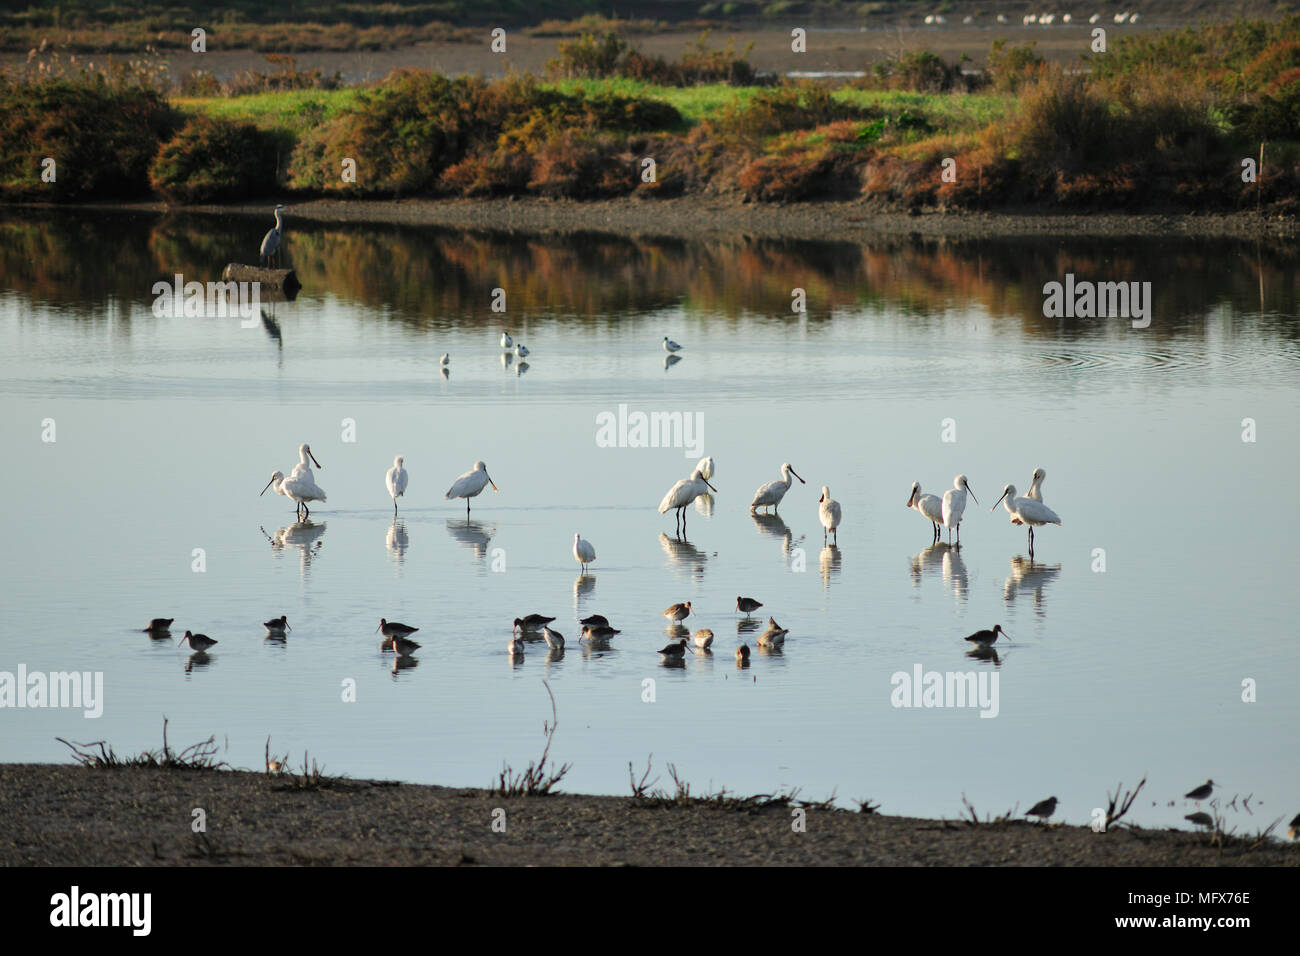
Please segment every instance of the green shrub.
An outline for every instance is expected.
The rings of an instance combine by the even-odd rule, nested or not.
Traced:
[[[273,137],[253,125],[197,116],[186,123],[177,135],[162,147],[150,167],[149,176],[152,186],[170,200],[185,203],[237,200],[266,194],[276,187],[276,143]]]

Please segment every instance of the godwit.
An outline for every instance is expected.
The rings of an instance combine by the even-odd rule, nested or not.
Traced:
[[[1204,800],[1210,796],[1215,785],[1214,781],[1208,779],[1206,783],[1185,794],[1185,798],[1197,801]]]
[[[954,487],[945,492],[942,501],[942,524],[949,529],[949,543],[952,544],[952,530],[957,529],[957,546],[960,547],[960,525],[966,504],[967,494],[979,504],[970,488],[967,478],[964,474],[959,474],[954,479]]]
[[[512,631],[520,629],[525,631],[534,630],[555,620],[555,617],[549,617],[534,613],[518,618],[514,619]]]
[[[543,635],[547,645],[550,649],[554,650],[563,651],[565,642],[563,635],[547,626],[543,626]]]
[[[458,477],[445,495],[446,499],[462,498],[466,499],[467,513],[467,518],[470,513],[470,504],[469,499],[481,493],[486,486],[491,485],[494,492],[498,491],[497,486],[490,480],[484,461],[480,460],[475,462],[472,469]]]
[[[286,629],[292,630],[287,623],[287,616],[282,615],[280,618],[274,618],[263,623],[268,634],[275,635],[283,635]]]
[[[782,479],[769,482],[761,486],[756,492],[750,506],[751,514],[759,507],[776,508],[779,512],[779,504],[792,485],[792,477],[797,479],[802,483],[807,484],[794,470],[789,462],[784,462],[781,467]]]
[[[828,486],[822,486],[819,502],[819,517],[824,529],[824,542],[827,533],[832,534],[837,545],[837,528],[841,520],[842,512],[841,505],[830,497]]]
[[[594,614],[580,620],[580,623],[584,625],[608,627],[610,624],[609,620],[604,616],[599,614]]]
[[[507,645],[507,652],[512,656],[523,656],[525,648],[525,643],[522,636],[518,637],[513,636]]]
[[[675,623],[684,620],[691,612],[691,602],[674,604],[661,613],[671,621]]]
[[[201,652],[205,651],[219,642],[202,634],[194,634],[190,631],[186,630],[184,636],[178,644],[178,646],[187,642],[194,651]]]
[[[738,666],[748,666],[750,655],[750,648],[745,644],[741,644],[736,649],[735,656]]]
[[[381,622],[377,630],[381,632],[385,638],[399,637],[403,638],[410,634],[418,631],[419,627],[413,627],[397,622],[389,622],[385,619],[381,617]]]
[[[174,619],[155,618],[150,620],[148,624],[141,632],[161,635],[167,634]]]
[[[783,645],[789,630],[782,628],[775,622],[773,618],[769,618],[768,626],[757,638],[758,645],[764,647],[778,647]]]
[[[714,639],[714,632],[710,629],[700,629],[695,632],[693,636],[693,642],[696,647],[705,650],[710,648]]]
[[[974,644],[987,647],[995,643],[999,634],[1009,639],[1009,635],[1004,631],[999,623],[993,629],[980,630],[966,637],[965,640]]]
[[[679,641],[669,644],[657,652],[671,660],[681,660],[685,654],[688,642],[686,638],[681,638]]]
[[[582,630],[583,638],[593,643],[606,642],[622,631],[605,625],[585,625]]]
[[[922,494],[920,483],[913,482],[911,493],[906,505],[921,514],[932,522],[932,542],[938,542],[940,537],[940,524],[943,520],[943,503],[938,496],[931,494]]]
[[[754,599],[741,596],[738,596],[736,606],[737,610],[747,615],[762,607],[763,604]]]

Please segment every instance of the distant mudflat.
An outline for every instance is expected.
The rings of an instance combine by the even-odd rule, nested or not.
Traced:
[[[321,789],[299,789],[289,777],[246,772],[142,769],[99,770],[65,765],[0,764],[0,865],[124,866],[231,865],[790,865],[1039,866],[1300,866],[1300,845],[1269,842],[1251,850],[1238,840],[1219,848],[1203,833],[1116,828],[1102,835],[1083,827],[1016,822],[982,825],[808,808],[805,832],[794,832],[790,807],[744,808],[639,805],[631,796],[494,797],[483,791],[343,778]],[[190,831],[194,808],[204,808],[207,830],[202,839]]]

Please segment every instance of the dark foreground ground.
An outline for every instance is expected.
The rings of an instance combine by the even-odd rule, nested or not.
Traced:
[[[632,798],[574,795],[505,799],[481,791],[347,779],[323,789],[299,789],[291,778],[241,772],[128,769],[102,770],[60,765],[0,765],[0,865],[485,865],[864,865],[1259,866],[1300,865],[1300,845],[1269,843],[1253,850],[1233,840],[1220,849],[1207,834],[1118,828],[1101,835],[1084,828],[1018,822],[985,825],[808,809],[805,833],[792,832],[790,808],[774,807],[755,812],[699,806],[636,806]],[[195,807],[206,811],[207,833],[201,838],[190,831]],[[495,810],[504,810],[505,832],[494,832],[492,824]]]

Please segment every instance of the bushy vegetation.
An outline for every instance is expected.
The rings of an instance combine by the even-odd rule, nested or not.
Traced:
[[[277,145],[274,137],[251,124],[197,116],[190,119],[176,136],[162,146],[149,169],[149,180],[154,189],[170,200],[185,203],[237,200],[267,194],[275,189],[277,177]]]
[[[755,74],[747,59],[752,43],[740,54],[736,54],[731,40],[722,50],[709,49],[707,31],[684,51],[679,61],[671,62],[662,57],[643,55],[615,32],[585,33],[575,40],[559,43],[559,56],[547,62],[547,75],[557,79],[623,77],[668,86],[683,86],[718,82],[736,85],[749,85],[755,81]]]

